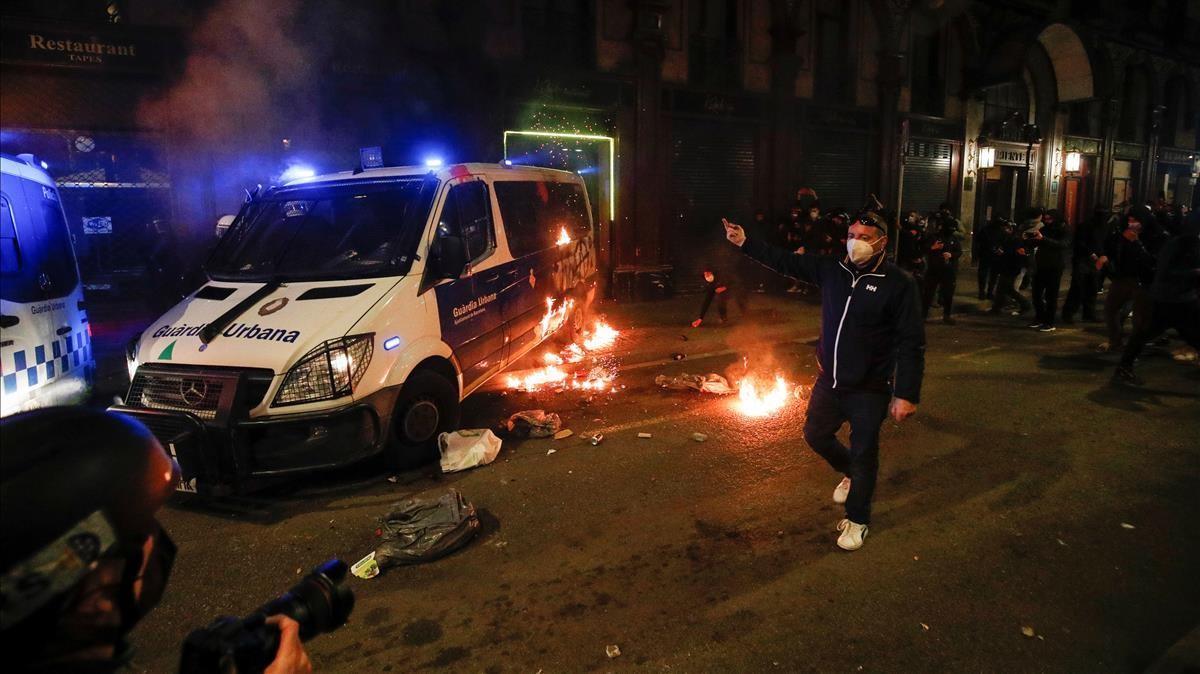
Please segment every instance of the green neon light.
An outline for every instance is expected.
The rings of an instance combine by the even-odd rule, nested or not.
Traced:
[[[510,135],[560,138],[582,140],[603,141],[608,143],[609,156],[609,204],[610,224],[615,221],[615,138],[607,136],[561,132],[535,131],[525,131],[505,130],[503,137],[504,159],[508,160],[508,140]]]

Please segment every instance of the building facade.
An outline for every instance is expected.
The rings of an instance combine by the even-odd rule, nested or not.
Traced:
[[[192,72],[185,53],[204,45],[204,26],[220,21],[231,3],[211,2],[203,10],[167,11],[162,3],[62,3],[91,9],[89,16],[47,16],[42,2],[6,6],[3,127],[70,139],[117,131],[143,140],[168,159],[135,168],[153,180],[92,181],[168,185],[141,200],[188,232],[209,232],[217,216],[235,210],[245,188],[278,177],[260,168],[246,169],[238,155],[253,152],[278,166],[297,156],[320,157],[328,170],[351,167],[361,146],[382,145],[389,163],[414,163],[427,145],[453,161],[510,159],[578,171],[589,183],[600,233],[602,262],[611,295],[637,297],[698,287],[701,266],[735,264],[719,223],[722,217],[749,223],[757,210],[774,219],[791,206],[800,187],[815,189],[824,207],[856,210],[873,194],[890,207],[928,211],[947,201],[968,228],[1032,204],[1060,208],[1074,224],[1097,208],[1116,209],[1134,201],[1196,204],[1200,71],[1200,2],[1089,0],[464,0],[396,0],[372,5],[295,2],[288,20],[322,28],[295,43],[267,41],[306,74],[268,96],[277,104],[261,124],[240,124],[238,143],[197,143],[187,121],[159,122],[128,112],[139,98],[162,96]],[[91,35],[126,33],[163,43],[151,69],[132,73],[57,62],[65,53],[45,50],[28,57],[31,29],[44,26]],[[125,117],[97,118],[94,100],[101,95],[126,105]],[[14,86],[54,99],[55,115],[10,94]],[[80,197],[79,219],[104,217],[103,207]],[[236,102],[258,88],[244,85],[217,94]],[[280,69],[263,87],[277,86],[286,68],[267,59],[258,65]],[[227,58],[267,58],[234,45]],[[982,147],[995,165],[980,167]]]

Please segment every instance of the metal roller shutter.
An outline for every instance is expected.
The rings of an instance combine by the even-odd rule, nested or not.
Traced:
[[[915,141],[909,143],[908,152],[905,163],[902,209],[923,212],[935,211],[942,202],[947,201],[950,193],[950,164],[953,147],[947,143]]]
[[[839,207],[845,209],[852,215],[866,201],[867,189],[868,136],[822,129],[813,129],[806,135],[798,187],[812,187],[816,192],[824,209]]]
[[[703,285],[702,270],[710,264],[723,274],[733,274],[740,257],[735,248],[726,243],[720,223],[722,216],[743,224],[752,220],[755,189],[755,126],[719,121],[675,119],[673,123],[673,138],[671,164],[671,212],[675,221],[667,244],[667,254],[674,266],[674,287],[679,292],[697,291]]]

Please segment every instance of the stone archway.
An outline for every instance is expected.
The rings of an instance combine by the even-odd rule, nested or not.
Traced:
[[[1057,23],[1045,27],[1036,38],[1049,57],[1054,73],[1057,86],[1057,97],[1059,104],[1095,97],[1095,80],[1092,63],[1087,50],[1075,31],[1065,24]]]

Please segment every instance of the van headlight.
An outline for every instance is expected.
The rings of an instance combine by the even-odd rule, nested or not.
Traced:
[[[373,334],[363,334],[328,340],[307,353],[288,372],[274,399],[272,406],[283,406],[335,399],[352,393],[364,374],[373,354]]]
[[[137,359],[138,347],[140,342],[141,334],[140,333],[131,339],[126,348],[126,356],[127,366],[130,382],[132,382],[139,364]]]

